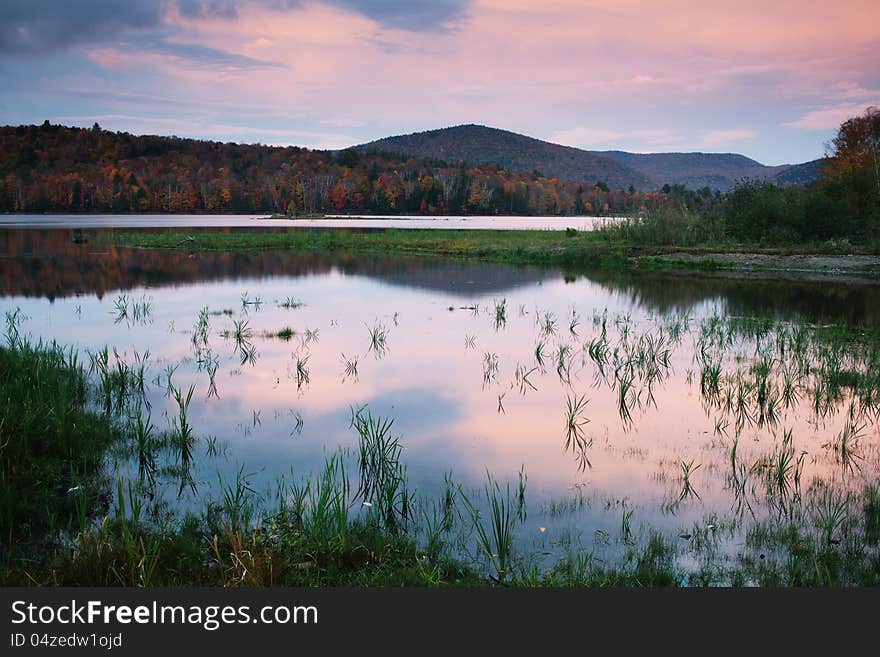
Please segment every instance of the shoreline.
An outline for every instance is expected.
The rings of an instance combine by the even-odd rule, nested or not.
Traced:
[[[351,229],[337,229],[325,231],[281,232],[243,231],[221,232],[201,228],[181,241],[181,228],[161,232],[147,232],[136,229],[117,229],[109,239],[117,246],[148,249],[183,250],[191,252],[251,250],[271,250],[446,257],[508,264],[653,271],[784,274],[789,275],[819,275],[832,278],[853,277],[870,281],[880,281],[880,255],[860,251],[849,245],[794,245],[767,249],[745,244],[705,245],[688,247],[644,245],[614,238],[601,231],[553,230],[544,231],[425,229],[388,229],[370,234]]]

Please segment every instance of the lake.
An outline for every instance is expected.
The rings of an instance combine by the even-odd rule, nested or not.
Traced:
[[[173,468],[160,469],[149,498],[160,514],[202,509],[237,480],[263,506],[270,507],[289,494],[286,484],[319,475],[328,455],[339,454],[354,473],[359,439],[355,420],[369,416],[392,421],[412,491],[418,499],[437,499],[452,480],[482,509],[487,477],[526,491],[516,522],[517,549],[546,563],[575,550],[610,562],[655,530],[680,542],[682,562],[697,568],[705,558],[733,560],[758,549],[748,527],[813,503],[828,490],[846,500],[880,475],[878,416],[872,387],[876,372],[879,286],[650,273],[557,271],[425,258],[338,256],[280,253],[212,253],[154,252],[78,243],[74,229],[52,230],[38,229],[0,231],[0,306],[17,332],[75,347],[100,377],[100,354],[107,347],[107,364],[143,365],[146,385],[139,407],[159,431],[172,431],[180,409],[173,392],[193,390],[187,418],[198,438],[187,487]],[[106,465],[109,477],[137,481],[139,463],[127,452],[117,452]],[[460,520],[454,544],[456,552],[476,559],[470,523]]]
[[[169,215],[53,214],[45,215],[23,214],[0,214],[0,228],[161,228],[165,227],[186,228],[236,227],[243,228],[271,227],[276,228],[378,228],[512,230],[563,230],[568,227],[587,231],[600,222],[614,220],[610,218],[582,216],[573,217],[469,216],[356,216],[331,215],[321,218],[273,219],[264,215]]]

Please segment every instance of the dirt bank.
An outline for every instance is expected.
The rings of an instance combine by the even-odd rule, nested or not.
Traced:
[[[667,260],[671,263],[692,264],[697,267],[711,263],[719,269],[742,271],[821,273],[827,275],[836,275],[880,278],[880,255],[831,255],[811,254],[779,255],[748,253],[702,253],[698,254],[677,253],[657,256],[657,260]]]

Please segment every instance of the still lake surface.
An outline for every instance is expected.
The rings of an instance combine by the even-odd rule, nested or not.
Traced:
[[[498,481],[515,483],[526,473],[527,512],[517,527],[518,546],[548,557],[576,548],[610,558],[623,549],[621,525],[676,534],[701,526],[725,528],[724,549],[732,556],[745,548],[736,520],[745,513],[758,518],[778,512],[778,501],[762,487],[758,463],[779,449],[787,431],[801,466],[797,484],[805,488],[819,482],[853,491],[880,474],[880,439],[876,412],[858,415],[857,462],[843,463],[833,446],[860,402],[849,388],[814,404],[814,379],[828,357],[821,342],[795,333],[800,325],[812,330],[834,323],[865,328],[875,344],[880,310],[880,286],[647,273],[558,271],[422,258],[335,256],[279,253],[181,253],[93,246],[72,230],[40,227],[0,230],[0,312],[22,312],[21,332],[95,354],[105,347],[129,364],[148,353],[146,399],[157,430],[169,430],[178,408],[168,394],[168,378],[179,389],[195,388],[188,416],[196,434],[195,493],[171,478],[160,479],[156,495],[170,510],[201,509],[240,473],[264,504],[273,505],[278,481],[318,475],[327,456],[340,450],[351,458],[359,443],[351,424],[353,409],[366,407],[375,416],[393,419],[412,487],[428,499],[441,494],[447,473],[476,499],[489,473]],[[742,394],[738,413],[731,389],[755,378],[763,363],[768,367],[772,411],[751,386]],[[754,471],[749,489],[731,487],[731,447],[736,440],[739,459]],[[107,464],[111,477],[136,478],[135,464],[121,456]],[[855,347],[838,354],[849,371],[867,367],[867,357]],[[717,395],[706,391],[705,370],[716,362],[722,371]],[[584,401],[572,432],[566,415],[567,403]],[[237,326],[249,329],[245,348],[233,338]],[[783,385],[791,376],[796,390],[783,401]],[[799,361],[792,356],[800,339],[807,340]],[[385,334],[384,347],[371,340],[375,331]],[[204,363],[215,363],[216,373],[210,377]],[[289,326],[289,340],[276,336]],[[201,310],[208,328],[198,327]]]
[[[332,215],[320,218],[274,219],[264,215],[196,215],[74,214],[63,215],[58,214],[9,214],[0,216],[0,228],[162,228],[166,227],[187,228],[235,227],[242,228],[380,228],[435,229],[510,230],[563,230],[567,227],[589,231],[595,225],[612,219],[586,216],[569,217],[440,216],[354,216]]]

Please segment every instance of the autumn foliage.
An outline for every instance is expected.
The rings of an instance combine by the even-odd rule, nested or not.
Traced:
[[[880,133],[880,111],[872,106],[863,115],[843,121],[830,145],[830,151],[825,160],[822,177],[808,188],[792,187],[784,188],[762,181],[745,181],[727,195],[724,208],[727,235],[739,240],[787,243],[808,241],[845,240],[854,245],[868,245],[874,250],[880,242]]]
[[[39,126],[0,127],[0,212],[145,213],[279,213],[295,215],[320,213],[439,214],[596,215],[638,212],[666,199],[667,194],[609,189],[607,185],[564,181],[536,172],[518,174],[495,165],[473,167],[386,153],[331,152],[295,147],[276,147],[192,140],[173,137],[139,136],[102,130],[97,124],[91,130],[46,124]]]
[[[832,150],[826,161],[825,174],[831,177],[840,177],[861,170],[866,170],[876,176],[880,165],[880,115],[880,107],[868,107],[863,115],[846,120],[840,127],[837,134],[831,143]]]

